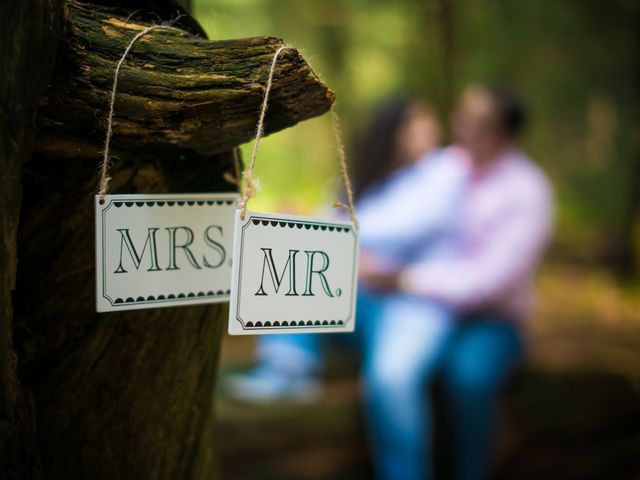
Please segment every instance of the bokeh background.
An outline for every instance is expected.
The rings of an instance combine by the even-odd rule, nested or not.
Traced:
[[[462,88],[470,82],[499,82],[516,86],[528,100],[533,120],[524,140],[525,149],[549,173],[557,194],[556,231],[546,262],[540,273],[538,306],[529,323],[529,360],[509,389],[496,459],[496,479],[640,479],[640,50],[640,0],[194,0],[193,11],[212,39],[274,35],[299,48],[336,94],[348,145],[377,100],[399,93],[415,93],[432,102],[445,123]],[[333,350],[328,354],[327,391],[319,403],[305,406],[289,405],[256,406],[237,405],[219,393],[218,412],[223,473],[227,479],[349,479],[372,478],[357,394],[357,366],[353,358]],[[330,204],[339,185],[335,147],[329,117],[324,115],[263,140],[256,170],[263,186],[251,208],[311,212]],[[222,373],[249,367],[252,361],[253,339],[225,338]]]

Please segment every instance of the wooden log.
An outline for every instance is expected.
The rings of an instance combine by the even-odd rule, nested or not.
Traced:
[[[274,52],[284,42],[274,37],[259,37],[236,40],[211,41],[167,30],[155,30],[142,37],[132,49],[121,71],[115,111],[114,146],[131,153],[152,156],[180,156],[185,148],[200,154],[220,153],[249,140],[255,135],[256,122]],[[105,107],[108,103],[116,63],[133,37],[149,25],[126,19],[131,12],[73,3],[69,7],[65,48],[39,114],[38,152],[65,157],[94,153],[100,149],[104,136]],[[315,75],[299,53],[293,49],[284,51],[279,57],[265,125],[266,134],[294,125],[300,121],[327,112],[336,97]]]

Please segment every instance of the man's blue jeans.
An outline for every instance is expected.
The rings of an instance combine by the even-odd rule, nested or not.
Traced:
[[[522,354],[522,345],[515,323],[506,319],[478,316],[458,318],[448,309],[435,303],[402,295],[376,296],[361,288],[358,303],[357,334],[348,337],[358,343],[363,355],[362,387],[375,462],[377,477],[382,480],[408,480],[432,478],[431,434],[432,424],[429,385],[436,375],[442,376],[453,440],[453,479],[458,480],[486,479],[493,434],[494,419],[501,388]],[[322,366],[319,343],[325,336],[306,334],[261,337],[258,353],[262,362],[299,372],[316,372]]]

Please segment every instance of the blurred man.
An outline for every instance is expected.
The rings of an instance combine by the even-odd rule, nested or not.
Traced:
[[[453,120],[453,130],[458,147],[449,150],[451,161],[467,165],[468,181],[463,198],[456,249],[453,256],[431,257],[391,272],[376,269],[375,261],[364,262],[361,273],[362,280],[379,291],[401,293],[428,301],[449,313],[454,322],[453,332],[444,342],[437,370],[443,377],[454,443],[451,449],[453,478],[457,480],[483,479],[487,478],[497,400],[507,377],[522,356],[521,324],[529,303],[532,279],[550,232],[551,216],[551,191],[545,176],[518,148],[517,141],[526,119],[524,107],[518,96],[509,90],[498,88],[470,87],[465,92]],[[425,373],[423,356],[433,365],[432,339],[413,337],[409,354],[404,353],[390,363],[384,342],[364,367],[365,393],[379,479],[410,480],[428,478],[433,470],[428,452],[430,445],[429,404],[425,386],[434,370]],[[422,350],[413,347],[422,341],[426,347]]]

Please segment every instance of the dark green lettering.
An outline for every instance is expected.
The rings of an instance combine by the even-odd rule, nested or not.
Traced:
[[[312,289],[313,274],[317,274],[319,276],[323,290],[330,297],[334,296],[331,291],[327,280],[324,273],[329,268],[330,262],[329,256],[324,251],[312,251],[304,250],[307,257],[307,265],[305,289],[303,296],[314,296]],[[323,261],[322,267],[318,270],[314,270],[313,265],[315,256],[319,254]]]
[[[194,237],[193,231],[189,228],[184,226],[179,226],[177,227],[166,227],[166,229],[169,233],[169,265],[166,270],[178,270],[179,268],[176,263],[176,250],[181,249],[183,250],[189,263],[196,269],[200,269],[202,268],[197,262],[195,257],[189,248],[189,246],[193,243]],[[178,245],[176,241],[177,233],[180,229],[185,232],[187,236],[186,240],[182,245]]]
[[[289,296],[297,296],[298,294],[296,290],[295,258],[299,250],[289,250],[287,261],[280,275],[278,275],[271,248],[261,248],[263,255],[263,262],[260,287],[254,295],[264,296],[268,295],[264,289],[263,282],[264,284],[265,266],[266,266],[269,272],[271,280],[276,294],[279,290],[287,269],[289,270],[289,289],[286,295]]]

